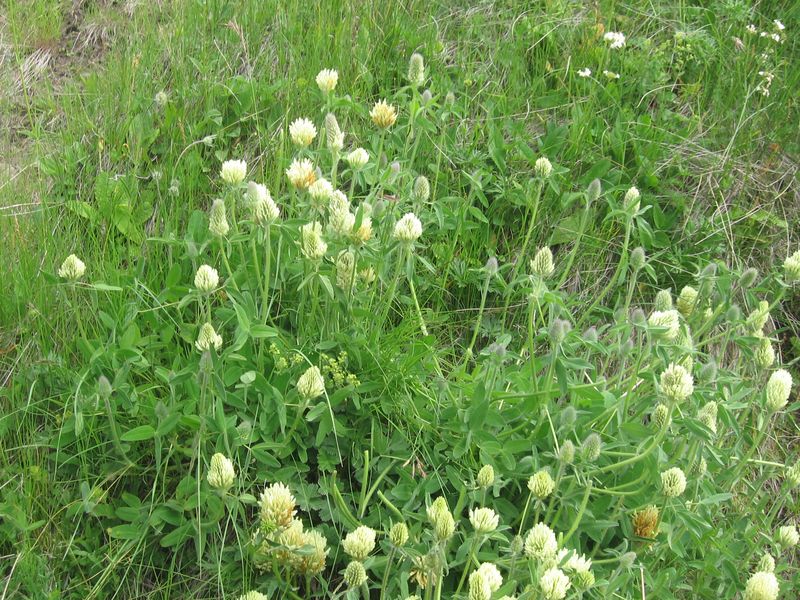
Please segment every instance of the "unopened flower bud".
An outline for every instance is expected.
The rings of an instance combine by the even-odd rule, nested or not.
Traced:
[[[602,440],[597,433],[590,433],[585,439],[581,447],[581,454],[584,460],[588,462],[595,462],[600,456],[602,448]]]
[[[784,281],[788,284],[795,284],[800,282],[800,249],[793,254],[786,258],[783,265],[784,269]]]
[[[640,246],[634,249],[631,254],[630,261],[631,268],[636,272],[640,270],[645,266],[646,262],[646,255],[644,249]]]
[[[598,199],[602,191],[601,183],[599,179],[595,178],[590,183],[586,191],[586,195],[588,203],[592,203]]]
[[[408,72],[408,79],[410,84],[414,87],[418,87],[424,83],[425,79],[425,75],[424,60],[421,54],[415,53],[410,57]]]
[[[669,289],[661,290],[656,294],[654,301],[654,311],[666,312],[672,309],[673,305],[671,293]]]
[[[220,453],[216,453],[212,457],[207,476],[207,480],[210,486],[221,491],[227,491],[233,484],[235,480],[236,474],[233,464],[227,457]]]
[[[413,187],[413,194],[416,200],[424,202],[428,200],[430,196],[430,185],[428,180],[425,176],[419,175],[415,180]]]
[[[562,464],[567,465],[574,463],[575,453],[575,446],[571,440],[565,440],[559,449],[558,455],[558,459]]]
[[[742,288],[746,289],[751,287],[755,283],[758,278],[758,272],[756,268],[750,267],[743,272],[740,278],[739,283]]]
[[[359,588],[367,582],[367,575],[364,567],[362,563],[354,560],[347,565],[344,575],[344,580],[348,587],[352,589]]]

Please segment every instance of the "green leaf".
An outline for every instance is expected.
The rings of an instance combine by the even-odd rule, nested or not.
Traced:
[[[149,425],[143,425],[132,429],[120,436],[122,441],[131,442],[142,441],[152,439],[155,435],[155,429]]]

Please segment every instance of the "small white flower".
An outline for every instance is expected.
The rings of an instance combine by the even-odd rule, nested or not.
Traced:
[[[772,21],[775,27],[778,31],[782,31],[785,30],[785,26],[781,21],[776,19],[776,20]]]
[[[603,71],[604,76],[605,76],[609,79],[617,80],[621,78],[619,74],[612,71],[606,70]]]
[[[327,94],[334,90],[338,82],[338,73],[336,70],[328,69],[324,69],[320,71],[316,77],[316,82],[319,88],[322,92]]]
[[[225,182],[231,185],[237,185],[243,182],[247,173],[247,165],[245,161],[241,160],[227,160],[222,165],[220,175]]]
[[[754,35],[757,33],[757,29],[755,25],[753,24],[748,24],[746,28],[746,30],[749,34]]]
[[[290,124],[289,130],[290,136],[294,144],[301,147],[305,147],[309,146],[317,135],[317,130],[313,123],[308,118],[299,118]]]
[[[583,78],[587,78],[591,76],[592,72],[590,68],[584,68],[577,71],[577,75]]]
[[[609,43],[610,49],[618,49],[626,46],[626,38],[624,34],[620,32],[607,32],[604,36],[604,40]]]

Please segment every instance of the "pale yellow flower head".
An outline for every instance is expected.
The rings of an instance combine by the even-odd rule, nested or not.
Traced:
[[[660,383],[662,392],[666,398],[674,402],[680,402],[691,396],[694,390],[694,382],[692,377],[683,366],[671,362],[667,369],[662,372],[660,376]]]
[[[408,212],[401,219],[396,222],[394,229],[394,238],[406,244],[412,244],[422,235],[422,224],[415,214]]]
[[[540,561],[544,561],[549,560],[556,556],[558,549],[558,545],[555,534],[545,523],[539,523],[530,529],[524,540],[524,551],[526,556]]]
[[[779,583],[774,573],[768,572],[757,572],[750,577],[747,583],[743,596],[743,600],[776,600],[780,591]]]
[[[469,512],[469,520],[474,529],[479,533],[489,533],[495,530],[499,524],[499,517],[495,511],[490,508],[480,507],[482,508],[472,509]]]
[[[539,583],[543,596],[547,600],[563,600],[571,586],[569,579],[561,570],[555,567],[546,570],[539,579]]]
[[[767,409],[771,412],[777,412],[787,405],[793,382],[790,372],[780,368],[771,375],[766,387],[766,403]]]
[[[670,497],[676,497],[681,495],[685,491],[687,483],[686,476],[680,468],[675,467],[661,473],[662,486],[665,496]]]
[[[370,116],[374,124],[380,128],[387,129],[393,125],[397,118],[397,112],[395,106],[388,104],[385,100],[381,100],[375,104],[370,112]]]

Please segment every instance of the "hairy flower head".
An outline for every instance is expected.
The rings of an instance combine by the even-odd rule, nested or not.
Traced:
[[[201,265],[198,269],[195,276],[194,281],[195,288],[200,292],[206,294],[212,292],[219,284],[219,276],[217,270],[208,265]]]
[[[525,538],[524,543],[524,552],[527,557],[541,561],[551,560],[556,554],[558,549],[558,545],[555,534],[545,523],[538,523],[530,529]]]
[[[212,457],[207,476],[207,480],[210,486],[221,491],[227,491],[233,484],[235,480],[236,474],[233,464],[226,456],[220,453],[215,453]]]
[[[490,508],[480,507],[482,508],[472,509],[469,512],[469,521],[477,533],[488,533],[494,531],[497,527],[499,523],[499,517],[495,511]]]

